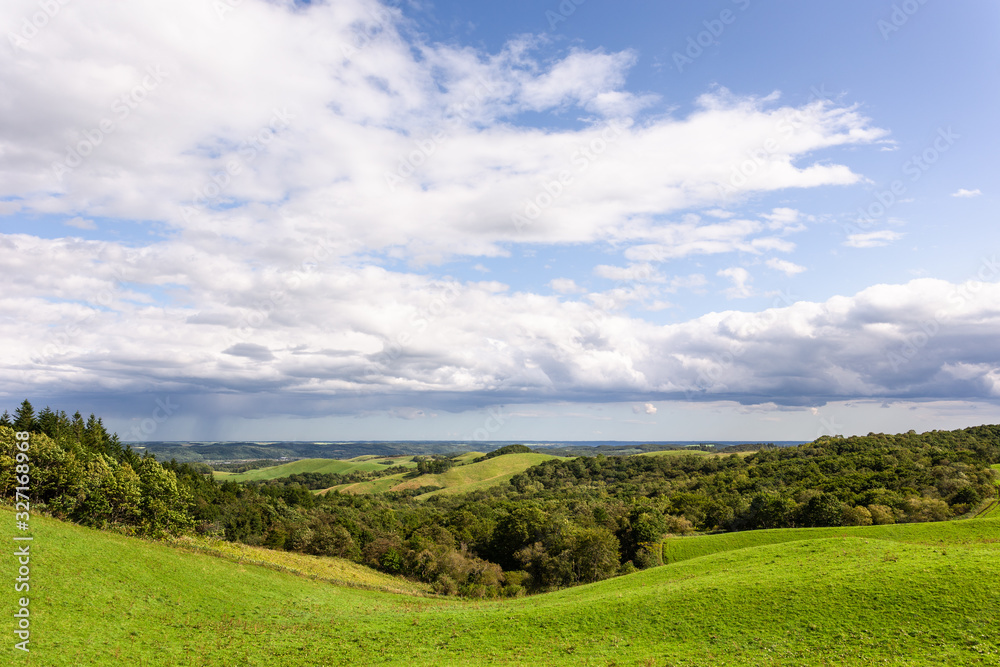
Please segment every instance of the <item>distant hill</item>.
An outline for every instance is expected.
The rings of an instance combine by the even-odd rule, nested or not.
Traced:
[[[502,446],[502,442],[491,447],[476,442],[475,447],[463,442],[439,441],[377,442],[308,442],[292,441],[257,442],[230,441],[218,442],[180,442],[150,441],[146,442],[126,443],[139,453],[149,452],[161,461],[175,460],[180,463],[191,462],[213,462],[243,460],[320,458],[335,459],[352,459],[364,455],[382,457],[442,454],[489,450]]]
[[[345,474],[362,471],[367,472],[377,471],[396,466],[415,467],[416,463],[412,456],[388,457],[379,457],[367,455],[345,460],[322,458],[303,459],[279,465],[253,470],[243,473],[229,473],[216,471],[212,474],[221,481],[227,480],[239,482],[256,481],[281,478],[300,473]]]
[[[438,474],[428,474],[416,476],[410,473],[388,476],[379,479],[334,487],[328,490],[338,490],[343,493],[361,494],[366,493],[381,493],[389,491],[403,491],[425,487],[440,487],[440,489],[417,497],[429,496],[433,494],[457,494],[497,485],[508,480],[516,474],[545,461],[560,458],[549,454],[533,453],[504,455],[474,463],[459,465],[444,473]],[[474,459],[474,454],[464,455],[459,461]]]

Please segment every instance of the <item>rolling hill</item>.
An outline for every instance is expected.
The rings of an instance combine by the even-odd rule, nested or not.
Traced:
[[[690,546],[685,560],[623,577],[533,597],[499,601],[468,601],[395,594],[342,586],[285,571],[91,529],[34,516],[31,563],[31,654],[5,646],[8,664],[69,665],[508,665],[794,665],[855,664],[904,665],[996,665],[1000,660],[995,618],[1000,596],[993,583],[1000,579],[1000,519],[850,529],[843,537],[820,529],[787,543],[720,544],[719,536],[683,538]],[[4,507],[0,519],[11,526],[12,511]],[[14,592],[7,592],[7,609],[13,607]]]
[[[417,497],[425,497],[435,494],[457,494],[488,487],[501,483],[532,466],[557,457],[546,454],[532,453],[520,453],[503,455],[475,463],[456,466],[444,473],[413,476],[408,472],[384,477],[374,480],[333,487],[326,491],[337,490],[343,493],[361,494],[366,493],[382,493],[388,491],[400,491],[428,486],[438,486],[442,489]],[[471,454],[462,458],[469,460],[476,457]]]
[[[276,466],[261,468],[243,473],[231,473],[215,471],[213,475],[217,480],[224,481],[246,482],[280,478],[301,473],[326,473],[345,474],[361,471],[374,471],[394,466],[416,467],[413,456],[382,457],[367,455],[344,460],[323,458],[303,459]]]

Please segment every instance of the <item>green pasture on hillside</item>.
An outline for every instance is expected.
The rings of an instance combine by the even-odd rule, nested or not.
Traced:
[[[1000,519],[851,529],[845,535],[816,533],[792,542],[760,544],[707,553],[623,577],[533,597],[502,601],[466,601],[403,595],[343,587],[305,576],[32,516],[31,598],[31,653],[16,651],[9,631],[6,664],[54,667],[86,665],[410,665],[803,665],[1000,665],[996,617],[1000,602]],[[15,595],[10,586],[4,597],[8,620],[13,615]],[[691,545],[719,542],[717,535],[686,539]],[[5,507],[0,518],[9,527],[14,515]]]
[[[431,493],[461,493],[496,485],[508,480],[516,474],[542,462],[558,457],[537,453],[520,453],[499,456],[479,462],[456,466],[444,473],[415,476],[405,473],[358,483],[333,487],[343,493],[383,493],[387,491],[400,491],[428,486],[439,486],[443,489]],[[417,497],[427,497],[430,493]]]
[[[345,474],[361,471],[365,472],[380,470],[394,466],[417,467],[412,456],[380,457],[367,455],[346,460],[330,459],[304,459],[274,466],[253,470],[243,473],[214,472],[215,478],[221,481],[247,482],[280,478],[302,473]]]

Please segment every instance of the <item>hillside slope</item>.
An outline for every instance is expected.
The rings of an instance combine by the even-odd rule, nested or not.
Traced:
[[[914,543],[870,536],[826,537],[721,552],[590,585],[534,597],[497,602],[474,602],[415,597],[340,587],[298,576],[33,516],[31,575],[31,654],[15,651],[9,641],[3,649],[9,664],[67,665],[470,665],[493,664],[518,665],[809,665],[834,664],[927,665],[994,665],[1000,663],[995,617],[1000,597],[993,583],[1000,579],[1000,521],[992,519],[918,526],[926,533]],[[4,604],[11,614],[15,594],[8,589]],[[0,520],[11,526],[12,513],[4,508]],[[947,527],[936,542],[931,527]]]
[[[393,466],[416,467],[412,456],[387,457],[361,456],[345,460],[331,459],[304,459],[283,464],[249,471],[244,473],[231,473],[215,471],[213,476],[220,481],[246,482],[281,478],[300,473],[347,474],[354,472],[365,472],[381,470]]]
[[[441,474],[429,474],[413,477],[406,473],[386,477],[375,480],[334,487],[343,493],[379,493],[387,491],[400,491],[428,486],[437,486],[443,488],[431,493],[462,493],[495,485],[508,480],[516,474],[545,461],[558,458],[547,454],[529,453],[503,455],[475,463],[457,466]],[[425,494],[417,497],[425,497],[432,494]]]

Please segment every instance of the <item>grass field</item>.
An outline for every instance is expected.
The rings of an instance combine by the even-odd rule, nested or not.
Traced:
[[[692,450],[667,450],[639,453],[632,456],[674,456],[691,455],[706,456],[711,454],[701,450],[690,449]]]
[[[443,488],[417,497],[422,498],[437,494],[457,494],[488,487],[501,483],[532,466],[557,457],[545,454],[533,453],[519,453],[502,455],[476,463],[457,466],[442,474],[432,474],[409,478],[404,474],[388,476],[374,480],[333,487],[343,493],[382,493],[388,491],[399,491],[427,486],[439,486]]]
[[[38,516],[32,518],[31,598],[31,654],[13,650],[11,635],[3,649],[8,664],[58,666],[81,665],[612,665],[1000,665],[995,615],[1000,603],[1000,522],[996,519],[862,529],[843,537],[820,534],[793,542],[763,544],[696,555],[697,545],[717,541],[718,535],[684,539],[693,545],[689,559],[629,576],[534,597],[496,602],[473,602],[401,595],[343,587],[287,572],[79,527]],[[8,587],[4,603],[10,615],[16,594]],[[0,514],[5,526],[14,522],[7,507]]]
[[[243,473],[214,472],[215,478],[221,481],[228,481],[242,482],[274,479],[307,472],[344,474],[360,471],[376,471],[392,466],[417,467],[412,456],[389,457],[362,456],[346,460],[328,459],[304,459],[280,465],[257,469]]]

